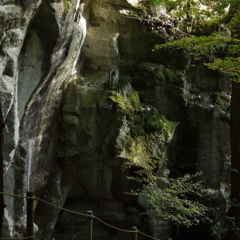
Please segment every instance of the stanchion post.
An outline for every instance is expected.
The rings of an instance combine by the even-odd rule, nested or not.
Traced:
[[[137,240],[137,236],[138,230],[136,226],[133,226],[131,230],[134,231],[134,232],[132,236],[132,240]]]
[[[87,217],[86,228],[86,240],[92,240],[93,226],[93,211],[88,210],[87,213],[89,216]]]
[[[31,192],[27,192],[27,237],[31,237],[30,240],[33,240],[33,231],[34,217],[33,200],[33,193]]]

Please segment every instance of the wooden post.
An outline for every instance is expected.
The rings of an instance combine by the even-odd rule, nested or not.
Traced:
[[[133,236],[132,234],[132,239],[135,240],[137,240],[137,236],[138,230],[136,226],[133,226],[131,230],[134,231]]]
[[[93,211],[88,210],[87,213],[89,216],[88,218],[87,216],[86,229],[86,240],[92,240],[92,236],[93,224]]]
[[[33,193],[31,192],[27,192],[27,237],[32,237],[32,238],[29,239],[32,240],[33,240],[33,232],[34,218],[33,200],[32,196],[33,198]]]

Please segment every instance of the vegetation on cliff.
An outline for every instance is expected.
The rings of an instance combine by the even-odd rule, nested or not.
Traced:
[[[236,170],[231,173],[231,194],[232,202],[236,203],[231,205],[230,214],[233,220],[232,225],[228,228],[232,230],[228,237],[232,240],[239,239],[240,233],[240,207],[239,209],[240,195],[239,185],[240,177],[239,173],[240,171],[240,110],[239,100],[240,92],[240,10],[239,0],[183,0],[179,1],[165,0],[149,0],[141,3],[147,8],[159,5],[164,5],[171,14],[173,16],[187,20],[186,24],[191,24],[195,18],[198,27],[193,30],[191,27],[189,36],[186,35],[180,39],[174,39],[174,41],[156,45],[155,50],[166,48],[185,49],[188,54],[192,56],[197,63],[204,65],[210,69],[219,71],[227,74],[231,77],[232,83],[231,108],[231,118],[230,122],[231,132],[231,152],[232,156],[231,161],[232,168]]]
[[[169,177],[169,171],[165,168],[164,150],[167,145],[172,140],[173,134],[178,123],[167,120],[165,116],[159,113],[157,109],[150,105],[145,104],[141,104],[138,93],[129,87],[129,83],[124,83],[115,91],[111,91],[109,98],[113,101],[123,114],[127,117],[130,130],[125,147],[125,151],[121,152],[120,156],[129,160],[124,164],[123,169],[133,169],[135,175],[127,177],[141,184],[141,188],[133,190],[127,194],[134,195],[143,195],[147,197],[148,202],[150,209],[154,209],[154,213],[151,217],[156,217],[161,220],[167,218],[171,220],[178,226],[183,225],[188,227],[205,223],[211,222],[209,216],[209,209],[191,197],[196,196],[200,197],[207,194],[203,182],[197,181],[197,177],[202,174],[198,173],[191,175],[188,174],[180,178],[176,179]],[[170,73],[162,66],[158,66],[156,72],[156,79],[162,80],[162,74],[166,75],[168,80],[173,80],[178,74],[174,71]],[[146,63],[143,67],[147,68],[152,67]],[[123,92],[124,85],[126,89]]]
[[[205,189],[204,183],[200,181],[196,181],[196,178],[202,174],[198,173],[191,175],[187,174],[177,179],[169,177],[169,172],[166,168],[161,174],[157,174],[157,170],[159,167],[159,163],[164,164],[164,160],[160,160],[156,157],[149,157],[146,150],[141,145],[141,151],[139,150],[140,146],[138,145],[133,148],[129,157],[132,161],[127,162],[123,168],[135,168],[135,176],[128,176],[129,179],[137,181],[144,186],[140,188],[129,192],[130,195],[142,195],[146,196],[149,204],[153,211],[153,217],[157,217],[160,221],[167,218],[171,220],[175,225],[188,227],[201,224],[199,223],[210,223],[211,221],[208,215],[210,210],[203,204],[190,198],[194,196],[202,197],[207,195],[207,189]],[[136,156],[141,158],[141,164],[139,169],[139,163],[133,160]]]

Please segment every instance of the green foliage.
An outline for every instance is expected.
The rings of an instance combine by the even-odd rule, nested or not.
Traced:
[[[119,77],[118,86],[118,90],[116,91],[110,91],[111,95],[109,97],[113,102],[117,103],[117,105],[120,109],[122,113],[130,117],[132,117],[133,114],[141,111],[140,101],[138,93],[135,91],[133,89],[130,82],[130,78],[128,76],[122,75]]]
[[[224,227],[219,224],[219,223],[215,225],[215,226],[211,228],[216,231],[220,231],[224,233],[227,233],[229,231],[233,231],[239,238],[240,236],[240,229],[236,224],[235,219],[234,217],[226,216],[225,217],[225,218],[227,222],[227,223]],[[238,207],[240,207],[239,204]]]
[[[199,107],[204,110],[205,110],[210,113],[212,113],[214,118],[220,118],[225,120],[228,121],[230,120],[230,98],[228,94],[224,92],[220,92],[216,91],[218,92],[191,92],[185,92],[185,100],[189,105]]]
[[[129,94],[129,99],[133,106],[136,112],[140,112],[141,110],[141,108],[139,96],[137,92],[133,91]]]
[[[134,5],[135,8],[141,11],[141,15],[144,17],[146,17],[147,13],[147,11],[146,7],[142,6],[138,4]]]
[[[146,77],[150,78],[153,77],[155,81],[156,82],[160,81],[163,82],[168,82],[177,81],[183,78],[183,74],[182,72],[175,69],[166,68],[166,67],[160,64],[150,63],[145,63],[141,65],[141,70],[144,72],[146,72]]]
[[[159,79],[161,81],[165,81],[166,79],[164,74],[165,70],[164,66],[160,66],[156,69],[155,76],[155,77]]]
[[[198,173],[191,175],[187,174],[180,178],[174,179],[169,177],[169,171],[167,170],[163,171],[162,176],[158,176],[156,173],[163,161],[156,156],[149,156],[146,150],[138,140],[138,144],[130,147],[129,156],[130,161],[123,166],[123,169],[134,168],[132,169],[137,169],[134,176],[130,176],[127,178],[136,181],[142,184],[142,188],[130,191],[128,194],[133,195],[143,195],[147,197],[149,205],[156,210],[157,216],[162,219],[167,218],[173,221],[178,226],[183,225],[188,227],[201,224],[199,223],[210,223],[211,221],[207,215],[209,209],[201,203],[190,199],[190,196],[200,197],[205,195],[207,191],[201,181],[196,181],[196,178],[202,174]],[[165,187],[159,187],[159,183],[163,186]]]
[[[240,13],[240,5],[238,0],[181,0],[177,1],[169,0],[147,0],[144,4],[149,7],[160,5],[165,5],[170,12],[178,18],[191,19],[196,18],[198,22],[204,19],[209,21],[202,21],[198,28],[202,30],[208,27],[217,31],[213,34],[197,37],[198,36],[184,37],[177,41],[157,45],[154,49],[168,48],[185,49],[186,53],[189,53],[195,61],[199,61],[210,69],[217,70],[230,75],[232,80],[240,81]],[[143,194],[149,199],[149,203],[157,212],[160,217],[167,217],[174,221],[177,225],[191,226],[199,223],[200,220],[204,222],[209,220],[206,214],[208,209],[199,203],[189,200],[189,195],[204,195],[204,187],[202,183],[194,182],[196,175],[187,175],[179,179],[171,179],[165,171],[162,178],[155,174],[158,167],[154,161],[154,156],[149,156],[141,144],[141,151],[139,152],[136,145],[134,149],[130,148],[128,156],[134,160],[129,162],[127,167],[136,167],[140,166],[141,170],[136,170],[135,176],[130,178],[143,184],[143,188],[128,194],[136,195]],[[212,107],[214,116],[217,116],[229,110],[229,105],[223,98],[219,92],[202,98],[198,97],[200,104]],[[153,73],[154,78],[164,81],[175,78],[172,72],[168,73],[162,68],[155,68],[151,65],[145,65],[145,70]],[[226,227],[226,231],[231,230],[237,232],[236,227],[236,219],[232,219]],[[138,124],[135,133],[143,134],[142,129],[147,129]],[[148,126],[159,126],[151,123],[155,122],[148,121]],[[159,188],[158,182],[161,182],[165,187]],[[208,103],[214,103],[209,105]]]
[[[210,18],[222,16],[226,16],[226,11],[225,9],[229,6],[229,2],[233,2],[237,0],[220,0],[222,1],[214,0],[181,0],[175,1],[177,0],[149,0],[145,1],[145,3],[146,7],[147,6],[153,7],[161,5],[167,7],[169,11],[174,10],[175,15],[179,17],[190,15],[200,16],[204,16]],[[204,5],[208,7],[207,8],[203,7]]]
[[[130,82],[130,78],[129,77],[124,75],[120,75],[119,77],[118,86],[118,90],[121,94],[125,96],[130,94],[132,90],[133,90]]]
[[[142,111],[134,116],[134,120],[133,125],[131,129],[131,133],[132,137],[134,137],[141,136],[145,134],[149,134],[153,132],[160,131],[166,134],[167,139],[171,139],[173,135],[175,129],[178,123],[167,120],[164,115],[160,114],[154,107],[146,106],[142,106]]]
[[[168,31],[167,32],[169,36],[174,36],[176,32],[174,29],[170,28],[166,30]]]
[[[166,78],[170,81],[173,81],[177,76],[178,78],[178,73],[174,70],[166,69],[165,74]]]
[[[208,8],[204,10],[200,8],[195,12],[212,20],[208,21],[203,21],[200,26],[210,26],[216,24],[227,24],[224,31],[212,33],[210,36],[202,36],[198,37],[196,36],[186,37],[176,41],[156,45],[154,50],[165,48],[169,48],[186,49],[186,52],[193,56],[195,60],[203,59],[210,54],[215,57],[204,63],[209,69],[216,70],[229,74],[233,80],[240,81],[240,36],[239,38],[240,9],[239,5],[235,0],[217,1],[212,0],[207,2],[205,1],[197,1],[197,6],[200,4],[207,4]],[[175,8],[179,9],[180,6],[183,1],[177,1]],[[185,9],[180,7],[182,13],[186,13]],[[225,8],[230,5],[230,9],[228,12]],[[168,4],[168,1],[164,1],[165,4]],[[221,52],[221,55],[218,53]]]
[[[146,142],[144,138],[140,136],[138,136],[129,140],[129,143],[128,150],[125,155],[125,157],[129,159],[130,161],[125,163],[123,167],[123,169],[125,169],[131,166],[131,164],[134,164],[136,166],[140,166],[144,168],[147,166],[147,162],[146,162],[148,154],[147,153],[147,149]]]
[[[66,0],[64,2],[64,11],[66,15],[72,6],[72,3],[70,1]]]
[[[230,111],[230,100],[228,96],[224,93],[220,92],[216,92],[213,94],[214,102],[223,110],[221,111],[228,112]]]
[[[175,6],[172,5],[175,12],[175,16],[182,16],[191,17],[195,15],[200,19],[206,20],[201,23],[200,30],[207,26],[221,26],[221,28],[215,28],[216,32],[210,35],[208,34],[199,37],[195,36],[191,36],[183,38],[177,41],[156,45],[155,50],[165,48],[185,49],[186,53],[189,53],[196,60],[203,64],[210,69],[219,71],[228,74],[232,80],[240,82],[240,7],[239,0],[191,0],[180,0],[175,2]],[[237,240],[239,236],[239,227],[240,225],[238,217],[240,209],[234,208],[235,213],[231,213],[234,218],[229,218],[229,224],[221,230],[227,231],[232,230],[237,235],[232,237]],[[215,95],[215,105],[213,109],[213,114],[218,117],[223,109],[227,110],[227,107],[222,99],[217,95]],[[239,96],[233,95],[233,105],[232,109],[233,115],[237,118],[238,115],[236,106]],[[232,154],[232,164],[237,166],[237,155]],[[232,146],[235,151],[237,150],[238,141],[237,139],[232,142]],[[239,128],[239,124],[232,124],[231,128],[236,126],[236,129],[231,129],[231,133],[235,131]],[[238,190],[236,185],[235,189],[236,193],[232,191],[232,196],[238,196]],[[161,2],[167,6],[171,1],[166,0]],[[235,90],[240,87],[238,85],[234,84]],[[239,119],[235,119],[234,122],[239,122]],[[183,2],[185,2],[186,6],[182,6]],[[199,7],[201,4],[206,7]]]
[[[212,35],[208,36],[202,36],[198,37],[194,36],[190,37],[186,37],[174,42],[169,42],[165,44],[160,44],[156,45],[154,51],[158,49],[165,48],[173,47],[177,49],[181,49],[192,50],[187,52],[191,55],[193,55],[194,54],[198,56],[205,56],[208,52],[213,51],[214,51],[220,48],[225,49],[232,40],[232,38],[224,33],[219,32],[221,33],[213,33]]]
[[[231,75],[232,79],[238,81],[240,81],[240,57],[226,57],[223,59],[219,58],[214,61],[216,62],[212,63],[205,63],[205,64],[209,69],[216,70],[223,72],[227,74]],[[239,49],[239,54],[240,52],[240,45],[238,45]],[[236,44],[235,46],[237,46]]]
[[[124,114],[130,117],[136,112],[141,110],[140,107],[140,102],[138,93],[133,91],[128,94],[130,95],[125,95],[118,91],[110,91],[111,95],[108,97],[114,102],[115,102],[123,114]]]
[[[146,119],[146,122],[147,126],[153,129],[163,129],[167,132],[168,136],[171,136],[177,124],[174,122],[168,121],[165,117],[165,116],[161,114],[155,109],[153,109]]]

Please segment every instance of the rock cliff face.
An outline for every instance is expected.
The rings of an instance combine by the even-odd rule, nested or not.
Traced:
[[[22,0],[18,1],[4,0],[0,6],[0,92],[3,114],[6,124],[4,131],[5,140],[4,183],[6,193],[23,195],[28,191],[33,191],[36,196],[55,205],[83,213],[91,209],[97,217],[117,227],[128,229],[135,225],[143,232],[165,240],[171,236],[169,222],[160,223],[147,215],[140,214],[150,211],[143,196],[139,198],[123,194],[138,186],[125,178],[132,171],[122,172],[121,167],[124,162],[131,160],[141,162],[138,158],[130,158],[130,149],[147,149],[148,153],[168,158],[168,164],[173,176],[179,176],[185,173],[203,172],[203,178],[212,190],[204,201],[209,206],[219,206],[218,215],[213,221],[219,222],[227,210],[226,199],[229,193],[227,167],[229,163],[229,100],[230,84],[228,79],[218,73],[191,65],[191,59],[181,52],[150,52],[155,43],[164,41],[163,37],[151,35],[140,21],[119,13],[123,11],[138,11],[133,7],[138,1],[122,0],[75,0],[69,1],[63,0]],[[37,237],[61,239],[71,239],[85,236],[85,218],[70,213],[38,201],[35,205],[35,223],[38,228]],[[26,212],[26,202],[22,199],[5,196],[4,237],[16,237],[25,233],[24,220]],[[109,72],[116,65],[120,70],[120,77],[130,79],[135,91],[130,100],[119,96],[118,92],[109,86]],[[196,238],[195,234],[201,239],[221,239],[221,234],[213,232],[208,225],[190,230],[179,229],[179,239]],[[99,222],[94,224],[94,239],[131,239],[130,235],[111,229]],[[141,114],[164,116],[166,120],[160,128],[140,123],[135,120]]]

